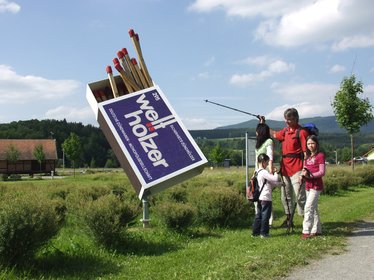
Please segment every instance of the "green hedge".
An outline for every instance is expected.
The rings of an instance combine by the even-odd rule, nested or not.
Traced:
[[[90,201],[81,207],[80,214],[90,230],[94,238],[100,243],[107,245],[113,245],[121,239],[121,232],[126,228],[127,224],[134,220],[134,218],[140,213],[138,205],[122,200],[119,197],[113,194],[108,195],[102,196],[95,200]]]
[[[175,202],[165,202],[155,207],[155,212],[162,224],[166,227],[170,229],[179,230],[184,230],[193,224],[194,220],[196,216],[196,209],[192,205],[188,204],[181,203]]]
[[[250,208],[246,199],[236,188],[230,187],[222,187],[219,186],[215,187],[206,187],[195,194],[191,202],[197,207],[197,220],[199,224],[206,225],[210,227],[234,227],[248,225],[248,221],[250,220]]]
[[[65,206],[58,200],[52,200],[48,199],[42,194],[34,193],[25,193],[21,195],[17,193],[11,194],[7,194],[1,197],[0,206],[0,258],[3,263],[11,263],[18,262],[23,259],[31,258],[39,248],[45,244],[58,233],[63,224],[65,216]]]

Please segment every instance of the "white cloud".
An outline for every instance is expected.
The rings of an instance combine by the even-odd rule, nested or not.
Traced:
[[[204,66],[210,66],[215,63],[216,59],[214,56],[210,57],[204,64]]]
[[[242,0],[197,0],[189,6],[189,11],[204,12],[212,12],[213,10],[220,9],[226,12],[228,16],[253,17],[260,15],[264,17],[275,17],[287,12],[293,9],[297,8],[310,1],[302,0],[298,1],[278,0],[269,0],[265,1],[249,0],[244,1]]]
[[[332,50],[337,51],[342,51],[351,48],[364,48],[374,46],[374,32],[370,33],[372,34],[364,35],[362,34],[357,36],[345,37],[338,42],[334,43],[332,47]]]
[[[14,2],[10,2],[6,0],[0,0],[0,13],[10,12],[13,13],[17,13],[19,12],[21,8],[18,4]]]
[[[332,66],[329,71],[331,73],[337,73],[342,72],[346,70],[346,67],[338,64],[336,64]]]
[[[23,76],[18,74],[7,65],[0,65],[0,103],[13,104],[24,104],[32,101],[32,102],[44,100],[50,100],[63,99],[70,95],[77,93],[81,86],[80,82],[73,80],[49,80],[41,77],[29,75]]]
[[[291,63],[287,63],[279,59],[275,60],[270,58],[266,56],[261,56],[252,58],[247,58],[241,62],[243,63],[259,65],[260,66],[266,66],[267,69],[262,71],[258,73],[238,74],[234,74],[230,79],[230,83],[235,85],[244,86],[252,84],[258,82],[260,82],[276,74],[293,71],[295,69],[295,65]]]
[[[79,108],[63,106],[60,106],[53,109],[48,110],[45,114],[45,118],[50,119],[55,119],[59,120],[66,119],[67,121],[74,122],[91,123],[96,124],[96,121],[94,121],[94,115],[91,108],[89,107]]]
[[[230,1],[224,0],[197,0],[188,8],[192,11],[201,12],[211,12],[217,9],[223,10],[229,17],[246,17],[250,18],[259,17],[262,19],[255,32],[255,38],[264,41],[268,44],[288,47],[292,47],[306,45],[313,45],[318,47],[322,44],[329,44],[334,51],[339,51],[351,48],[364,48],[374,46],[374,18],[371,13],[374,9],[374,1],[370,0],[362,0],[358,1],[348,0],[308,0],[298,1],[276,0],[261,1],[251,0],[234,0]]]
[[[241,64],[246,64],[260,66],[264,67],[270,64],[274,61],[274,58],[271,57],[266,55],[262,55],[264,56],[248,57],[236,63]]]
[[[182,118],[182,121],[186,128],[190,130],[194,130],[211,129],[212,127],[216,127],[220,125],[219,124],[207,120],[203,118]]]
[[[339,85],[332,84],[314,83],[293,83],[289,84],[283,84],[285,85],[276,84],[272,86],[273,91],[278,94],[282,98],[287,101],[303,103],[301,102],[314,102],[320,104],[328,103],[330,106],[330,100],[335,94],[339,89]]]
[[[304,118],[320,116],[329,116],[334,114],[330,105],[327,106],[326,104],[322,105],[318,103],[312,102],[300,102],[302,103],[286,104],[277,107],[266,115],[265,117],[266,119],[279,120],[283,120],[284,118],[284,111],[289,108],[296,108],[299,114],[299,118]]]
[[[209,79],[211,76],[209,72],[200,72],[202,73],[198,73],[198,79],[202,79],[206,80],[204,79]]]

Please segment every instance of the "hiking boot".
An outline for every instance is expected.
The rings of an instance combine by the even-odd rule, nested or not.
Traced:
[[[303,233],[301,237],[301,240],[305,240],[311,237],[313,237],[309,234]]]

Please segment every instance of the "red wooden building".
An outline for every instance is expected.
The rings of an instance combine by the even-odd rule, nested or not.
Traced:
[[[56,139],[0,139],[0,174],[25,174],[48,173],[55,172],[58,156],[57,158]],[[39,145],[42,145],[45,159],[40,164],[34,155],[35,148]],[[8,152],[12,148],[17,151],[19,155],[17,161],[13,162],[9,161],[7,157]]]

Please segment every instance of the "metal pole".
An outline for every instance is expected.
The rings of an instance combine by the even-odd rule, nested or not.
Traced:
[[[219,106],[229,109],[239,112],[249,115],[253,116],[259,119],[260,119],[260,115],[253,114],[245,111],[241,110],[231,107],[221,104],[207,100],[205,100],[205,102],[213,104]]]
[[[248,145],[248,132],[246,132],[245,135],[245,140],[246,160],[245,159],[246,165],[246,188],[250,187],[249,186],[249,182],[248,169],[249,162],[248,161],[249,156]]]
[[[150,223],[149,215],[148,202],[146,194],[142,199],[143,209],[143,219],[141,219],[141,221],[143,224],[143,228],[145,228],[149,227],[149,221]]]
[[[64,149],[62,149],[63,153],[63,173],[65,170],[64,171],[65,168],[65,158]]]

